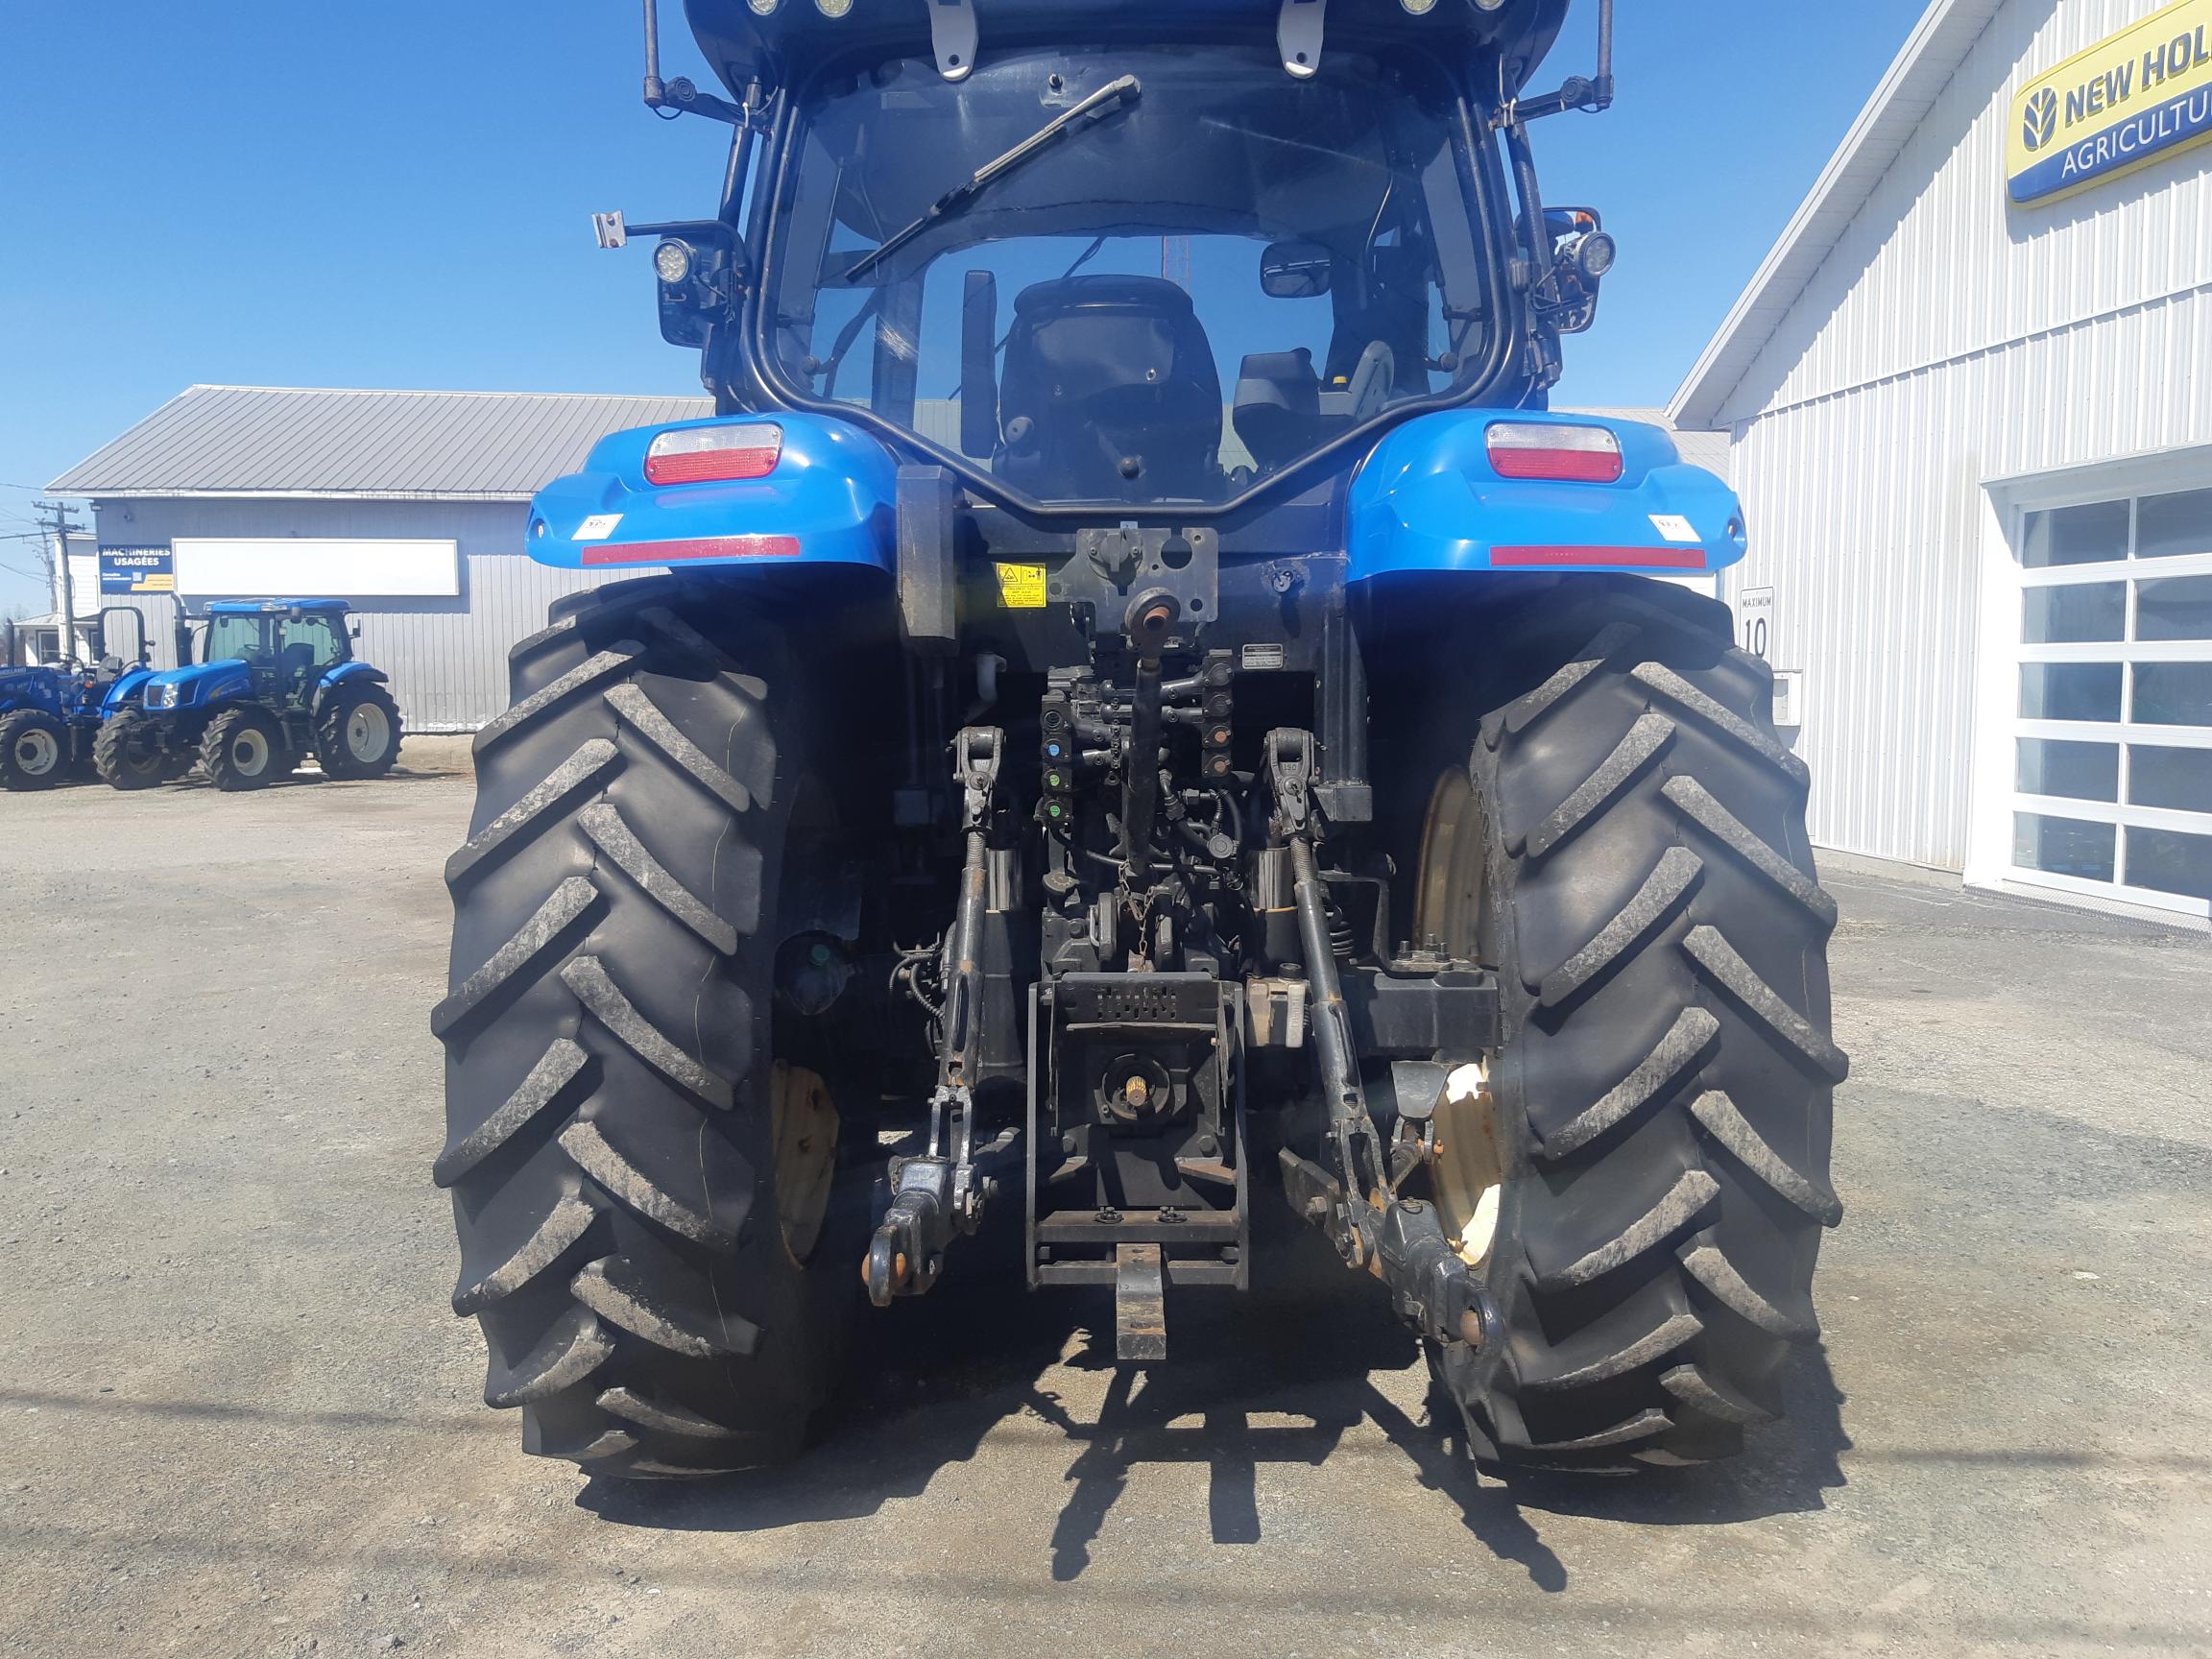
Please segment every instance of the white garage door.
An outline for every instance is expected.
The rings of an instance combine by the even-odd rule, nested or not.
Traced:
[[[2011,854],[2014,879],[2205,916],[2212,911],[2212,489],[2064,506],[2027,515],[2018,546],[2020,588]]]

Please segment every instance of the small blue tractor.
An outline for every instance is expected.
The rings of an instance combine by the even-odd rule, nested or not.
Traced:
[[[91,772],[98,734],[106,715],[132,704],[152,673],[146,666],[142,613],[132,608],[118,607],[102,610],[95,624],[92,664],[65,661],[0,669],[0,787],[16,791],[42,790]],[[123,641],[121,623],[127,618],[136,646],[127,658],[116,649]]]
[[[1847,1067],[1831,1039],[1825,948],[1835,920],[1805,834],[1808,769],[1775,733],[1768,669],[1735,648],[1726,609],[1683,586],[1743,557],[1743,509],[1656,425],[1551,408],[1565,339],[1590,326],[1616,248],[1594,211],[1542,202],[1531,127],[1612,101],[1610,0],[1598,0],[1598,73],[1537,85],[1569,0],[685,0],[719,93],[661,74],[648,0],[646,102],[729,126],[731,149],[709,216],[648,228],[602,215],[603,243],[649,229],[663,334],[699,351],[716,415],[612,436],[534,502],[526,546],[549,566],[640,578],[573,594],[511,653],[513,704],[476,737],[477,807],[445,874],[456,904],[448,994],[431,1021],[446,1050],[448,1141],[433,1174],[453,1195],[462,1263],[452,1306],[482,1322],[491,1405],[520,1409],[525,1448],[618,1479],[702,1475],[794,1455],[835,1387],[849,1320],[1011,1257],[1004,1290],[1083,1296],[1121,1363],[1164,1363],[1173,1328],[1286,1269],[1308,1225],[1424,1343],[1447,1421],[1485,1463],[1619,1474],[1720,1458],[1786,1405],[1792,1346],[1812,1341],[1817,1241],[1841,1212],[1828,1178],[1832,1092]],[[963,1240],[1003,1227],[1004,1258]]]
[[[207,606],[200,662],[148,675],[132,705],[113,711],[101,728],[95,753],[100,776],[117,789],[144,788],[180,776],[197,758],[212,784],[224,791],[255,790],[291,772],[311,753],[329,779],[369,779],[387,774],[397,760],[401,735],[401,717],[381,671],[353,658],[344,600],[303,598],[212,602]]]

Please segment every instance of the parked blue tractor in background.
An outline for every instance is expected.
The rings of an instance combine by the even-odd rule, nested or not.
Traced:
[[[790,1457],[831,1398],[847,1321],[995,1260],[961,1240],[1003,1219],[1027,1286],[1112,1300],[1092,1315],[1122,1363],[1159,1363],[1210,1302],[1282,1274],[1309,1224],[1424,1343],[1452,1431],[1484,1462],[1618,1474],[1722,1457],[1785,1405],[1791,1344],[1809,1343],[1836,1082],[1824,950],[1835,918],[1806,841],[1807,770],[1773,730],[1771,680],[1714,600],[1659,580],[1731,565],[1747,544],[1737,497],[1649,424],[1551,410],[1564,338],[1590,326],[1615,250],[1594,211],[1542,203],[1529,123],[1610,103],[1611,3],[1599,0],[1599,74],[1533,91],[1565,0],[686,0],[693,34],[728,96],[661,75],[649,0],[646,102],[733,129],[714,214],[649,228],[601,217],[604,243],[651,229],[662,332],[699,351],[715,416],[612,437],[535,502],[527,548],[552,566],[663,572],[573,595],[511,654],[513,705],[476,738],[477,808],[446,873],[456,910],[448,993],[431,1022],[447,1051],[448,1142],[434,1177],[452,1190],[462,1263],[452,1306],[483,1324],[490,1405],[520,1408],[525,1448],[613,1478],[701,1475]]]
[[[352,658],[347,603],[331,598],[221,601],[208,604],[200,662],[148,675],[133,704],[113,713],[101,728],[95,754],[100,776],[119,790],[146,787],[178,777],[197,759],[218,790],[256,789],[292,771],[311,753],[329,779],[382,777],[397,762],[402,724],[383,672]]]
[[[147,666],[142,613],[130,607],[103,609],[96,621],[91,665],[71,661],[0,669],[0,787],[17,791],[45,789],[91,772],[97,738],[105,717],[133,703],[151,673]],[[127,654],[121,648],[133,640]]]

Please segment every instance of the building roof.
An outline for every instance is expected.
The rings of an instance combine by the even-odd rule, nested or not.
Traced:
[[[103,496],[291,496],[401,499],[528,500],[542,484],[580,468],[592,444],[615,430],[710,415],[712,404],[705,397],[262,388],[195,385],[47,486],[58,494]]]
[[[1669,408],[1674,421],[1688,427],[1717,425],[1729,399],[1993,18],[2005,0],[1933,0],[1839,146],[1686,378]]]

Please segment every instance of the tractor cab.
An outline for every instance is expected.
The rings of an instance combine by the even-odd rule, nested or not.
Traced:
[[[263,702],[299,704],[308,699],[325,673],[351,659],[350,637],[345,621],[349,607],[337,599],[212,602],[208,607],[202,663],[206,668],[235,661],[251,675],[254,695]]]
[[[931,6],[690,0],[690,23],[737,104],[648,72],[647,101],[731,121],[737,132],[720,216],[663,228],[656,260],[664,333],[701,349],[722,409],[821,415],[874,436],[902,460],[941,466],[980,501],[1054,519],[1108,522],[1132,510],[1208,518],[1344,480],[1386,429],[1423,413],[1537,400],[1558,373],[1557,333],[1589,325],[1599,272],[1577,263],[1536,196],[1523,123],[1549,107],[1602,108],[1610,76],[1529,99],[1521,90],[1557,34],[1566,0],[1236,0],[1211,5],[1070,6],[1059,0],[942,0]]]

